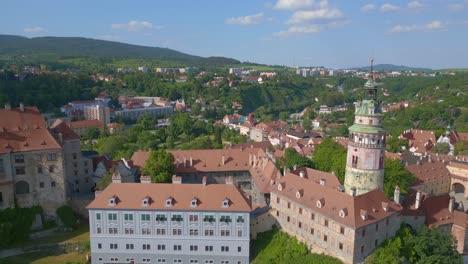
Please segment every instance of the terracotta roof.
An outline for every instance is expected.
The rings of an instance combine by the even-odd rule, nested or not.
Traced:
[[[104,127],[104,125],[102,121],[96,120],[81,120],[83,121],[79,121],[69,122],[68,124],[72,129],[74,128],[78,128],[95,127]]]
[[[410,165],[406,166],[406,169],[416,177],[416,181],[415,181],[414,185],[418,185],[430,182],[437,181],[445,179],[450,179],[451,175],[449,171],[446,167],[447,164],[436,160],[431,162],[426,162],[419,165],[418,164]]]
[[[23,113],[19,108],[8,110],[4,109],[0,109],[0,153],[19,152],[26,151],[55,149],[60,149],[61,146],[50,133],[46,127],[46,124],[39,111],[36,107],[24,107]]]
[[[389,200],[381,190],[374,190],[358,196],[353,196],[338,190],[333,184],[329,184],[322,185],[314,180],[300,177],[292,173],[290,173],[278,180],[278,183],[271,187],[271,192],[280,196],[284,196],[302,205],[307,208],[311,208],[341,224],[354,228],[362,227],[383,219],[393,214],[397,213],[401,210],[401,206],[396,204]],[[300,198],[297,199],[296,192],[300,190],[305,190]],[[282,191],[278,190],[278,184],[283,184],[284,187]],[[344,218],[338,215],[342,209],[345,213]],[[367,221],[360,215],[367,212]],[[387,212],[383,208],[384,204],[389,206]],[[317,207],[319,201],[322,203],[321,208]]]
[[[450,198],[449,194],[444,194],[444,195],[429,197],[424,201],[423,205],[422,205],[426,214],[426,223],[429,227],[434,226],[439,226],[447,224],[453,223],[453,216],[451,212],[450,214],[449,207],[449,202]]]
[[[269,187],[271,179],[275,179],[278,173],[277,168],[262,149],[256,148],[247,148],[243,149],[219,149],[197,150],[173,150],[167,151],[175,156],[175,164],[179,161],[179,166],[176,165],[175,174],[188,173],[193,173],[216,172],[222,171],[226,172],[241,171],[249,171],[260,192],[265,193],[269,193]],[[149,156],[149,152],[143,151],[138,151],[133,154],[131,159],[136,167],[144,167]],[[222,165],[222,158],[224,154],[225,165]],[[192,157],[193,167],[190,166],[190,157]],[[183,166],[185,156],[186,167]]]
[[[209,184],[205,186],[202,184],[179,184],[125,183],[111,183],[106,189],[99,193],[97,197],[86,207],[89,209],[118,209],[161,210],[178,211],[182,210],[199,211],[228,211],[251,212],[251,207],[250,202],[244,197],[236,186],[232,184]],[[117,201],[116,206],[109,205],[109,198],[115,196]],[[172,196],[173,205],[170,207],[166,207],[166,200]],[[143,199],[148,196],[150,200],[149,206],[143,206]],[[195,197],[197,200],[197,207],[192,207],[191,202]],[[223,201],[227,198],[229,202],[229,207],[223,207]]]
[[[269,148],[273,148],[273,147],[270,141],[265,141],[261,142],[257,142],[245,143],[229,145],[225,145],[225,148],[238,149],[244,148],[242,149],[251,148],[259,148],[266,152],[268,149]]]
[[[402,158],[400,153],[394,153],[386,151],[385,154],[386,158],[396,160],[402,160]]]
[[[57,134],[61,134],[63,139],[65,140],[72,139],[80,139],[80,136],[73,131],[67,124],[60,119],[58,119],[52,124],[51,129],[53,131]]]
[[[404,131],[401,136],[409,141],[410,148],[412,147],[416,150],[414,151],[420,153],[424,153],[427,151],[431,150],[436,141],[435,135],[433,131],[425,130],[421,130],[409,129],[411,130]]]

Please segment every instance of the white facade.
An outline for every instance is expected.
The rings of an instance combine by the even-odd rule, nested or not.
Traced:
[[[107,263],[111,262],[128,263],[133,260],[137,263],[226,263],[240,264],[249,263],[249,213],[213,211],[200,212],[194,211],[125,210],[89,210],[92,263]],[[221,221],[221,219],[230,219],[230,221]]]

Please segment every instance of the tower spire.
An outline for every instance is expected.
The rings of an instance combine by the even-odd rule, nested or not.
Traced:
[[[371,64],[370,77],[372,81],[374,81],[373,68],[374,59],[375,58],[371,57]]]

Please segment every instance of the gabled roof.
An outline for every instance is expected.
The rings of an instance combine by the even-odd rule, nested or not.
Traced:
[[[424,162],[419,165],[419,164],[410,165],[406,166],[406,169],[413,174],[416,178],[414,185],[418,185],[423,184],[430,182],[446,179],[450,179],[451,175],[449,171],[446,167],[447,164],[443,162],[435,160],[436,161],[432,160],[432,162]]]
[[[61,134],[63,139],[65,140],[72,139],[80,139],[80,136],[73,131],[67,124],[60,119],[58,119],[52,124],[51,129],[52,131],[57,134]]]
[[[246,199],[235,185],[231,184],[209,184],[205,186],[202,184],[163,184],[141,183],[111,183],[106,189],[99,193],[97,197],[86,207],[89,209],[125,209],[160,210],[179,211],[183,210],[198,211],[219,211],[242,212],[251,212],[251,207],[250,202]],[[115,205],[109,205],[109,198],[117,197],[119,202]],[[142,204],[143,198],[151,198],[151,203],[143,208]],[[198,198],[198,203],[196,207],[191,207],[191,202],[194,197]],[[166,200],[172,196],[172,206],[166,207]],[[229,207],[223,207],[222,203],[226,197],[229,201]]]
[[[18,152],[38,150],[57,149],[61,148],[61,146],[51,134],[47,128],[46,124],[39,111],[36,107],[24,107],[24,111],[22,111],[18,108],[9,110],[5,109],[0,109],[0,153]]]
[[[271,187],[271,192],[285,197],[298,203],[305,207],[321,213],[339,223],[354,228],[359,228],[374,223],[400,211],[401,206],[390,201],[381,190],[374,190],[358,196],[353,196],[341,191],[333,186],[323,185],[311,179],[303,178],[292,173],[289,173],[278,181],[278,183]],[[302,197],[297,199],[296,192],[301,189],[305,190]],[[339,217],[340,210],[346,210],[347,214],[343,217]],[[283,191],[278,190],[277,185],[284,184]],[[386,212],[383,208],[382,203],[388,204],[388,209]],[[368,215],[365,221],[361,215],[363,211]],[[320,202],[320,208],[316,206],[318,201]]]

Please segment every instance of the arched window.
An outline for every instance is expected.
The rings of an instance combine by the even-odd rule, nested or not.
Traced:
[[[29,188],[29,184],[25,181],[20,181],[15,184],[16,195],[17,194],[28,194],[30,192]]]

